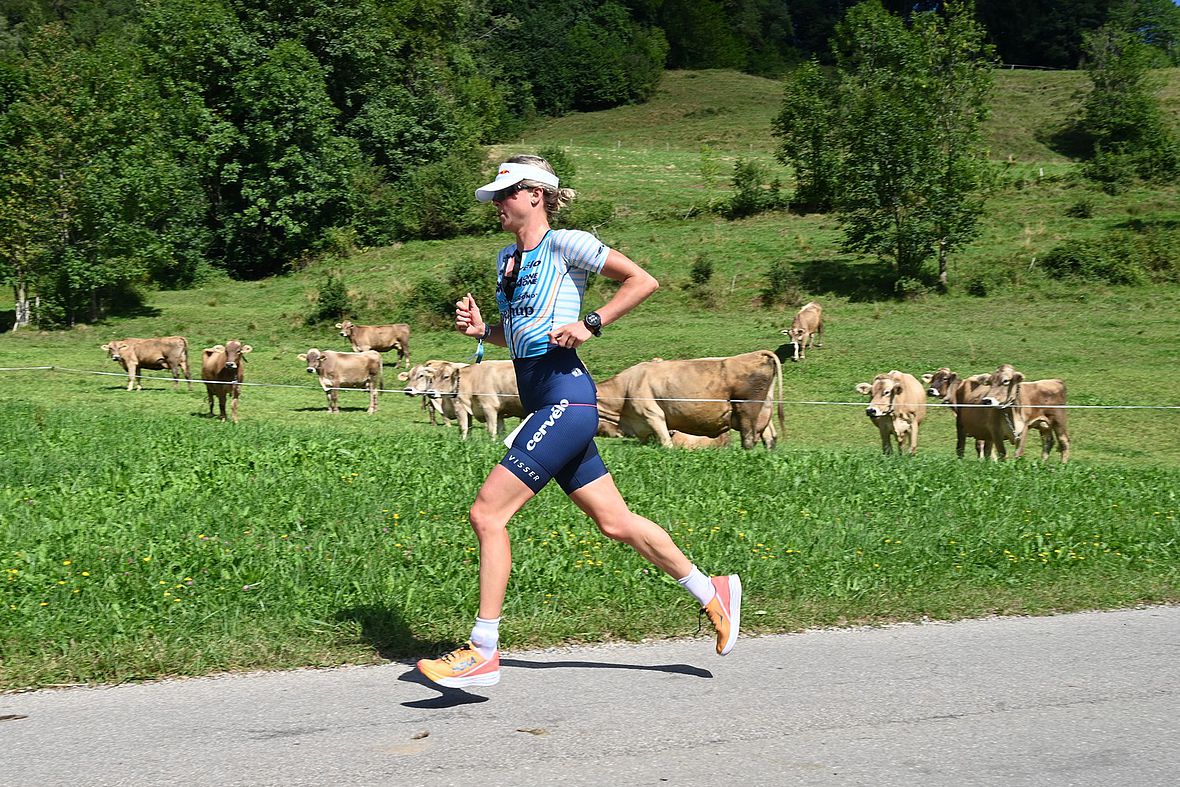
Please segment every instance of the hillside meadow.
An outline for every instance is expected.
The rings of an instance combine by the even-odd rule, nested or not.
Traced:
[[[571,179],[584,201],[608,205],[614,217],[595,230],[653,272],[663,286],[648,302],[581,350],[599,379],[645,359],[725,355],[778,346],[795,306],[764,306],[758,298],[772,264],[788,265],[796,276],[796,301],[818,299],[828,313],[824,346],[783,369],[787,427],[777,450],[682,452],[600,438],[599,444],[632,507],[666,526],[703,569],[741,572],[749,592],[745,622],[750,633],[798,630],[809,626],[1109,607],[1178,601],[1177,491],[1180,487],[1180,288],[1173,285],[1121,286],[1049,279],[1037,260],[1064,239],[1094,236],[1139,220],[1180,228],[1178,188],[1141,186],[1114,197],[1084,187],[1060,141],[1087,80],[1074,73],[1000,72],[989,140],[1001,174],[978,240],[952,259],[951,292],[901,300],[879,293],[880,264],[839,251],[839,227],[832,217],[773,213],[731,223],[706,210],[725,196],[734,161],[755,157],[780,175],[768,126],[780,103],[778,83],[728,72],[669,72],[649,104],[559,118],[488,152],[491,163],[510,153],[559,146],[577,168]],[[349,663],[426,654],[466,634],[474,611],[477,555],[464,515],[477,486],[503,450],[480,426],[465,443],[452,428],[430,427],[417,401],[401,394],[391,358],[377,415],[366,416],[364,394],[344,391],[340,416],[327,416],[324,395],[295,356],[311,347],[348,349],[331,325],[305,325],[325,273],[337,272],[349,287],[356,322],[412,322],[411,358],[467,359],[475,345],[452,332],[416,323],[408,304],[415,285],[469,259],[489,260],[506,238],[491,231],[484,236],[370,249],[260,282],[213,280],[194,290],[151,293],[142,314],[64,331],[0,334],[0,368],[0,389],[5,410],[0,496],[0,688],[140,679],[237,669]],[[505,646],[694,635],[696,610],[674,583],[653,573],[627,549],[605,540],[552,488],[512,524],[517,565],[505,615]],[[1006,361],[1033,378],[1059,377],[1067,382],[1071,409],[1072,463],[1026,459],[999,464],[955,460],[953,417],[934,407],[923,424],[918,457],[883,457],[854,385],[893,368],[919,375],[945,365],[964,373],[990,371]],[[174,389],[165,372],[149,372],[142,391],[126,392],[126,377],[98,346],[116,337],[186,335],[196,378],[201,348],[236,337],[253,345],[244,389],[238,426],[209,419],[202,385]],[[969,295],[962,282],[982,272],[992,276],[986,298]],[[690,270],[703,260],[713,269],[707,288],[691,287]],[[1171,71],[1162,95],[1175,116],[1180,75]],[[587,301],[600,304],[611,292],[598,280]],[[1068,215],[1081,199],[1093,206],[1090,219]]]

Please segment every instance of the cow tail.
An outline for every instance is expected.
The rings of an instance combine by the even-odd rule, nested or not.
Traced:
[[[768,353],[774,362],[777,382],[778,393],[775,397],[777,408],[777,416],[780,429],[779,439],[785,439],[785,425],[783,397],[782,363],[776,354],[768,351]],[[774,388],[772,384],[772,395]]]

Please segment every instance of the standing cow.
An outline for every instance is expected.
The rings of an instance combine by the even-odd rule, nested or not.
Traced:
[[[1006,436],[1017,444],[1016,458],[1020,458],[1024,452],[1028,429],[1035,428],[1042,434],[1042,462],[1049,458],[1056,437],[1063,464],[1069,462],[1070,440],[1067,428],[1066,389],[1064,382],[1058,378],[1026,382],[1023,374],[1008,364],[1003,364],[989,377],[987,390],[981,403],[998,409]]]
[[[471,365],[432,360],[417,376],[403,378],[408,382],[405,392],[409,395],[424,395],[440,402],[445,414],[458,420],[462,438],[466,439],[473,420],[484,421],[493,438],[498,434],[500,422],[507,417],[523,418],[525,414],[519,396],[514,366],[511,361],[488,361]]]
[[[813,301],[804,305],[795,315],[790,328],[780,331],[791,339],[791,343],[784,345],[780,349],[784,351],[779,357],[785,360],[799,361],[805,359],[805,350],[807,346],[822,347],[822,343],[815,342],[817,335],[822,341],[823,327],[823,315],[822,308],[819,303]]]
[[[221,422],[226,421],[226,399],[229,395],[232,400],[231,410],[233,423],[238,423],[238,406],[240,387],[244,380],[245,355],[252,351],[252,347],[235,340],[230,340],[223,345],[219,344],[203,350],[201,379],[205,382],[209,408],[209,417],[213,416],[214,397],[218,398]]]
[[[925,392],[918,380],[911,375],[895,370],[877,375],[871,383],[860,383],[854,388],[858,393],[870,396],[870,402],[865,413],[879,429],[883,453],[887,455],[892,453],[894,439],[897,443],[899,452],[907,448],[911,456],[917,452],[919,427],[926,414],[926,399]]]
[[[989,457],[994,460],[1006,457],[1005,434],[998,412],[992,408],[982,406],[982,400],[987,390],[990,374],[979,374],[963,379],[948,368],[942,367],[932,374],[924,374],[922,379],[927,388],[927,394],[949,404],[956,420],[956,452],[959,459],[964,456],[966,437],[974,437],[976,442],[976,454],[978,458]]]
[[[357,325],[347,320],[336,324],[341,336],[349,340],[354,354],[372,350],[379,352],[386,352],[392,349],[397,350],[399,360],[404,360],[405,368],[409,369],[410,365],[409,358],[410,352],[409,348],[410,328],[409,324],[367,325]]]
[[[428,412],[431,425],[438,425],[438,417],[442,418],[445,427],[449,427],[457,415],[455,405],[456,397],[449,387],[449,380],[443,380],[442,373],[443,368],[449,366],[460,368],[467,367],[466,363],[453,363],[443,360],[433,359],[413,367],[398,374],[398,379],[407,383],[403,392],[409,396],[422,395],[422,409]],[[440,391],[439,384],[450,392],[444,396]]]
[[[380,353],[371,350],[360,353],[350,353],[312,348],[297,357],[307,363],[307,373],[317,374],[322,388],[327,396],[329,413],[339,413],[338,393],[341,388],[366,388],[370,395],[369,415],[376,412],[378,393],[382,386],[382,363]]]
[[[677,360],[659,360],[639,363],[598,384],[599,434],[605,436],[634,436],[645,441],[653,437],[666,447],[674,445],[671,431],[717,438],[731,429],[740,431],[743,449],[751,449],[759,439],[768,448],[774,447],[777,436],[772,419],[776,402],[779,426],[783,426],[781,363],[773,352],[761,350],[736,356]]]
[[[142,383],[137,377],[140,369],[159,370],[168,369],[172,375],[175,389],[178,385],[179,374],[182,370],[188,384],[188,389],[191,390],[191,378],[189,369],[187,340],[181,335],[148,339],[132,338],[114,341],[101,345],[113,361],[117,362],[127,371],[129,380],[127,390],[142,390]]]

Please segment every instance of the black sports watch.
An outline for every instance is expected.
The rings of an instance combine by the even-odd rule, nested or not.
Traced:
[[[592,311],[585,316],[583,320],[584,326],[596,337],[600,337],[602,332],[602,321],[600,315],[596,312]]]

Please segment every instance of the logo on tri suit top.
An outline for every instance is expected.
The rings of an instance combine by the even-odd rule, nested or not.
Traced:
[[[516,317],[528,317],[533,315],[535,311],[535,307],[531,306],[525,306],[521,305],[519,306],[510,307],[505,311],[509,316]]]
[[[568,399],[563,398],[560,402],[551,408],[551,414],[541,425],[526,445],[526,448],[531,451],[545,436],[549,428],[553,427],[558,419],[560,419],[569,405]]]

